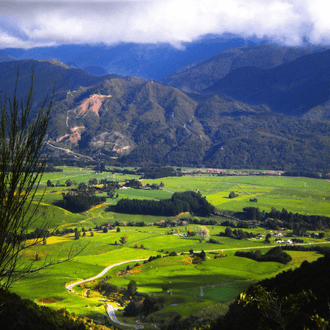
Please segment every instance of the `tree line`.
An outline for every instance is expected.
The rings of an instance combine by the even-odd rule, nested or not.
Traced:
[[[322,230],[330,227],[330,217],[317,215],[304,215],[302,214],[289,212],[284,208],[280,211],[272,208],[270,212],[260,211],[259,208],[251,207],[243,208],[243,212],[239,212],[235,213],[235,216],[242,220],[256,220],[261,222],[261,226],[276,230],[280,229],[281,227],[298,231],[302,231],[311,230],[315,231],[318,230]]]
[[[174,216],[184,212],[189,212],[201,216],[209,216],[215,212],[215,208],[199,193],[191,191],[187,191],[185,192],[178,192],[173,194],[171,198],[158,201],[151,200],[123,199],[117,202],[114,208],[114,211],[120,213],[151,215]]]
[[[281,247],[274,247],[266,253],[262,254],[260,250],[256,250],[255,252],[251,251],[243,252],[245,251],[236,251],[235,256],[243,257],[252,259],[258,261],[271,261],[278,262],[284,264],[286,264],[292,260],[292,257],[287,253],[282,250]]]

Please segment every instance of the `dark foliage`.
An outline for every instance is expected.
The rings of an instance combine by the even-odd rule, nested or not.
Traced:
[[[142,168],[137,172],[139,173],[143,173],[141,177],[141,178],[146,179],[156,179],[160,178],[178,176],[182,176],[182,175],[181,171],[175,170],[171,167],[157,167],[153,168]]]
[[[174,316],[161,326],[161,330],[172,330],[193,329],[208,329],[211,323],[212,325],[213,321],[213,320],[198,317],[194,315],[184,318],[183,318],[178,314],[174,313],[173,312]]]
[[[48,330],[73,330],[106,329],[103,327],[97,326],[89,321],[81,319],[78,319],[64,309],[56,310],[44,306],[40,306],[30,300],[22,299],[17,295],[4,290],[0,288],[0,321],[2,329],[43,330],[47,329]]]
[[[220,231],[219,236],[224,236],[233,238],[238,239],[243,239],[252,238],[256,236],[256,235],[251,232],[249,233],[240,229],[237,230],[237,229],[232,230],[231,227],[226,227],[225,232],[221,232]]]
[[[282,227],[289,229],[293,229],[298,232],[302,230],[304,231],[309,230],[321,230],[324,228],[330,228],[330,217],[325,216],[313,215],[301,215],[303,214],[289,212],[284,208],[280,211],[272,208],[270,212],[261,212],[259,208],[251,207],[247,207],[242,210],[245,212],[239,212],[235,213],[235,216],[243,220],[257,220],[261,222],[261,226],[270,228],[271,229],[278,229]],[[277,220],[281,220],[280,224]]]
[[[233,190],[232,193],[231,191],[228,197],[230,198],[230,199],[238,197],[240,195],[236,194]]]
[[[147,200],[137,200],[121,199],[117,204],[114,209],[116,212],[121,213],[151,215],[157,215],[170,216],[177,215],[183,212],[190,212],[200,216],[208,216],[215,212],[215,208],[204,198],[202,197],[200,193],[196,193],[191,191],[179,193],[174,193],[171,198],[159,201]]]
[[[302,171],[297,170],[293,171],[284,171],[286,172],[282,173],[282,176],[299,177],[304,177],[322,179],[328,179],[330,178],[329,174],[325,173],[313,172]]]
[[[279,262],[285,264],[286,264],[292,260],[292,257],[281,249],[281,247],[275,247],[273,248],[263,255],[260,251],[261,250],[254,251],[256,252],[250,251],[246,252],[242,251],[237,251],[234,256],[244,257],[252,259],[258,261],[270,261]]]
[[[58,201],[55,201],[54,204],[55,205],[74,213],[78,213],[86,211],[91,208],[91,207],[105,202],[106,201],[106,197],[100,197],[95,195],[81,194],[72,195],[68,194],[64,194],[66,195],[63,195],[63,199]]]
[[[330,271],[330,256],[327,255],[312,263],[304,261],[299,268],[282,272],[273,278],[264,280],[256,284],[260,285],[270,292],[275,291],[277,296],[281,299],[291,294],[296,295],[303,291],[308,292],[310,290],[317,299],[312,299],[305,305],[301,307],[301,312],[295,315],[293,310],[292,319],[289,319],[290,324],[288,328],[293,330],[310,329],[317,329],[316,324],[311,320],[311,316],[317,314],[324,319],[329,321],[330,317],[329,313],[330,287],[329,275]],[[212,330],[239,330],[243,329],[248,330],[256,330],[261,324],[263,317],[258,308],[249,304],[244,307],[242,304],[238,305],[238,299],[236,299],[225,316],[218,319]],[[278,329],[278,325],[269,319],[267,324],[269,329]],[[247,294],[253,293],[253,287],[250,287]]]
[[[126,306],[124,310],[124,315],[130,317],[134,317],[139,315],[141,311],[141,307],[139,306],[137,302],[133,301],[130,301]]]

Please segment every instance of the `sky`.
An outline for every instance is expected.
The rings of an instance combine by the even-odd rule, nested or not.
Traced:
[[[63,0],[56,1],[48,0],[18,0],[0,1],[0,48],[29,48],[41,46],[53,46],[67,44],[98,44],[113,45],[122,42],[147,43],[167,43],[179,48],[185,43],[195,41],[207,34],[215,34],[232,33],[245,38],[251,37],[266,38],[278,44],[295,46],[300,45],[307,41],[313,44],[330,45],[330,39],[329,0],[129,0],[93,0],[83,1],[73,0],[69,1]]]

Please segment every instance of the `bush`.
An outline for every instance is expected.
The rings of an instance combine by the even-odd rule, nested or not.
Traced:
[[[209,239],[208,243],[217,244],[222,244],[220,242],[212,238],[210,238],[210,241]]]
[[[236,194],[233,190],[232,193],[231,191],[228,197],[230,198],[230,199],[238,197],[240,195]]]

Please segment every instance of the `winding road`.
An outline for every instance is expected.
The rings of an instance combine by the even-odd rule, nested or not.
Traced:
[[[87,279],[78,281],[70,284],[65,287],[70,292],[75,293],[74,289],[73,291],[74,286],[94,280],[103,276],[111,269],[115,267],[126,263],[143,261],[149,258],[145,258],[143,259],[137,259],[120,262],[109,266],[105,268],[102,272],[95,276]],[[145,328],[141,325],[127,324],[121,322],[116,318],[115,313],[115,309],[112,305],[105,302],[106,306],[106,310],[108,315],[112,322],[122,326],[135,328],[136,329],[141,329]],[[205,250],[205,252],[212,252],[221,251],[221,252],[233,250],[257,249],[264,248],[270,248],[275,246],[256,246],[252,247],[237,248],[231,248],[211,250]],[[310,243],[299,243],[298,245],[310,245]],[[327,242],[321,242],[317,244],[330,244]],[[198,253],[202,251],[194,251]]]
[[[73,291],[74,286],[91,281],[92,281],[103,276],[111,269],[115,267],[126,263],[144,261],[144,260],[148,260],[148,258],[144,259],[138,259],[130,260],[114,264],[107,267],[100,273],[94,277],[72,283],[66,286],[66,289],[70,292],[71,292],[75,293],[74,289]],[[132,327],[136,329],[141,329],[145,328],[141,325],[127,324],[121,322],[116,318],[115,314],[115,310],[111,304],[106,303],[107,309],[107,313],[110,319],[115,323],[119,325],[128,327]]]

